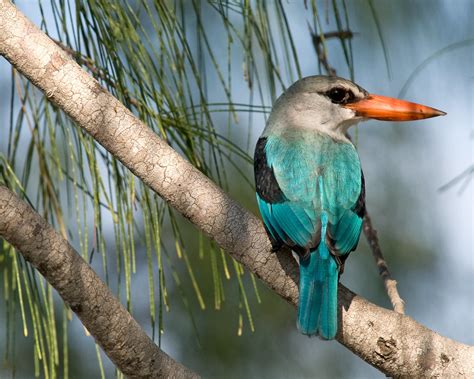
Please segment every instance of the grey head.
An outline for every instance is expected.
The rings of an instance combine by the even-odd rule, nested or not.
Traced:
[[[311,130],[329,135],[336,139],[346,141],[345,133],[349,127],[362,120],[354,110],[343,106],[369,97],[368,92],[353,82],[339,77],[317,76],[310,76],[297,81],[286,90],[277,100],[274,105],[262,136],[288,134],[297,130]]]

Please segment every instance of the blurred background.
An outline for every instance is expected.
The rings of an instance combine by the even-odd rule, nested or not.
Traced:
[[[351,31],[352,38],[326,38],[321,48],[339,76],[351,78],[370,92],[422,103],[448,112],[446,117],[397,124],[369,121],[352,130],[365,173],[368,211],[379,234],[381,246],[409,316],[440,334],[470,345],[474,343],[473,173],[474,107],[474,2],[469,0],[447,1],[313,1],[227,2],[171,1],[147,8],[147,2],[84,3],[16,1],[17,7],[52,36],[83,54],[77,58],[89,71],[92,63],[105,72],[99,79],[130,108],[202,170],[222,185],[232,197],[256,214],[251,159],[255,142],[263,129],[272,101],[298,77],[326,73],[313,44],[312,34]],[[337,342],[325,342],[297,334],[294,309],[198,234],[192,225],[168,211],[162,202],[137,185],[137,181],[65,120],[54,107],[46,105],[41,96],[16,75],[12,84],[12,66],[0,58],[0,154],[3,181],[21,192],[12,178],[18,177],[27,195],[43,214],[49,210],[42,179],[32,173],[25,174],[25,165],[49,165],[64,210],[63,219],[70,240],[128,306],[136,318],[168,354],[205,377],[226,378],[362,378],[383,376]],[[76,318],[64,309],[56,295],[43,287],[41,279],[31,280],[32,273],[4,242],[0,256],[0,378],[61,377],[81,378],[112,377],[117,374],[107,357],[99,352]],[[379,306],[391,307],[364,237],[348,261],[341,283]],[[31,296],[39,314],[49,308],[56,317],[45,316],[47,327],[30,315],[31,304],[20,305],[17,288],[10,283],[22,283],[25,300],[28,286],[38,283],[45,298]],[[52,330],[56,331],[58,359],[50,364],[40,359],[41,348],[48,357]],[[133,48],[144,45],[138,53],[148,56],[152,66],[132,61]],[[162,25],[169,16],[168,11],[177,17],[168,23],[178,25],[172,33]],[[195,68],[179,49],[184,40],[195,63]],[[89,167],[95,163],[104,184],[102,190]],[[79,33],[78,23],[93,25],[91,34]],[[113,208],[117,216],[133,222],[117,222],[106,209]],[[61,231],[61,221],[52,210],[51,221]],[[44,334],[46,349],[34,332],[36,327]],[[30,144],[33,138],[45,141],[38,150]],[[135,186],[140,206],[132,205]],[[54,128],[74,129],[74,136]],[[125,8],[131,22],[125,19],[120,8]],[[67,345],[68,365],[63,364]],[[122,178],[118,187],[111,179]],[[126,76],[116,68],[122,64]]]

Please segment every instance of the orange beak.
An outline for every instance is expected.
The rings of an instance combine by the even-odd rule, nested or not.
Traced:
[[[344,107],[354,110],[358,116],[380,120],[389,121],[402,121],[417,120],[446,115],[446,113],[442,111],[423,105],[402,100],[373,94],[369,94],[369,96],[365,99],[344,105]]]

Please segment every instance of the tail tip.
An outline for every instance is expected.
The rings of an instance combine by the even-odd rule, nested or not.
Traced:
[[[297,322],[297,328],[300,333],[308,337],[308,338],[317,337],[322,340],[326,340],[327,341],[335,339],[337,332],[337,330],[321,330],[321,328],[316,328],[318,327],[311,328],[307,326],[305,327],[300,324],[299,319]]]

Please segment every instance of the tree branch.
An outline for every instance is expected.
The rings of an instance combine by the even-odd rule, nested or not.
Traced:
[[[0,0],[0,53],[76,122],[136,175],[235,258],[258,276],[264,283],[289,302],[296,306],[298,297],[298,266],[288,251],[273,252],[262,224],[256,217],[245,210],[163,141],[84,71],[64,52],[42,32],[38,29],[7,0]],[[474,348],[443,337],[419,324],[409,317],[378,307],[340,285],[339,290],[340,325],[337,340],[367,362],[388,375],[397,377],[406,376],[474,377]]]
[[[26,260],[33,264],[77,315],[87,329],[120,371],[130,378],[198,378],[199,376],[172,359],[155,344],[110,291],[106,285],[61,235],[27,204],[5,187],[0,184],[0,235],[20,252]]]

